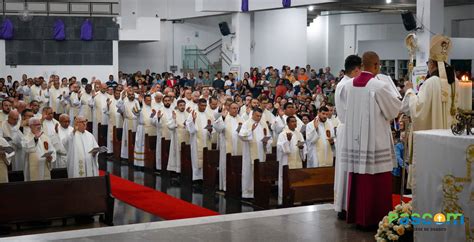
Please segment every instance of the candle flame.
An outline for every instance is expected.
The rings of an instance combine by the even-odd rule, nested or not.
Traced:
[[[469,80],[469,77],[467,75],[463,75],[461,78],[461,81],[466,82],[470,81]]]

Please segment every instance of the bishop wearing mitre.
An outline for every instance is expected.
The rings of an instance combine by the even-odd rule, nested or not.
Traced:
[[[431,38],[429,61],[427,62],[428,68],[428,76],[421,86],[418,94],[415,93],[412,82],[406,82],[405,87],[406,91],[403,103],[402,111],[409,115],[412,121],[411,130],[410,135],[413,131],[437,129],[449,129],[453,123],[458,106],[457,97],[458,83],[455,76],[454,69],[447,64],[449,53],[452,47],[451,41],[448,37],[440,35],[436,35]],[[408,180],[408,187],[412,186],[414,170],[414,166],[410,166]]]

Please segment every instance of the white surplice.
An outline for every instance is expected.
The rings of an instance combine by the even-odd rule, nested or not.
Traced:
[[[0,137],[4,138],[7,137],[12,140],[9,143],[14,150],[16,155],[11,158],[10,160],[12,164],[12,170],[17,171],[24,170],[24,153],[23,144],[22,144],[24,136],[22,132],[19,129],[18,125],[14,126],[12,126],[6,121],[1,124],[0,133]]]
[[[59,125],[58,130],[58,136],[60,141],[58,145],[58,148],[56,148],[57,156],[57,161],[53,164],[53,168],[67,168],[67,155],[68,151],[64,145],[65,140],[71,135],[73,131],[73,127],[69,126],[66,129]]]
[[[286,127],[280,134],[278,137],[277,146],[277,152],[280,153],[281,160],[279,162],[278,188],[278,203],[282,205],[283,191],[283,166],[287,164],[289,169],[296,169],[304,167],[302,161],[303,161],[307,151],[307,147],[302,134],[296,129],[293,131]],[[292,138],[288,142],[287,133],[292,133]],[[301,150],[298,146],[298,142],[302,143],[304,147]]]
[[[156,125],[156,122],[153,122],[153,118],[151,118],[152,110],[151,106],[144,105],[142,109],[138,118],[138,124],[135,138],[134,151],[134,165],[136,166],[143,167],[145,159],[145,134],[151,136],[155,136],[158,128],[159,130],[161,125]],[[156,167],[159,169],[161,168]]]
[[[59,96],[60,97],[63,94],[61,88],[57,88],[57,90],[54,86],[49,89],[49,104],[53,110],[53,112],[57,114],[61,114],[64,113],[64,109],[62,107]]]
[[[242,155],[242,142],[239,137],[238,132],[238,128],[239,124],[243,125],[244,121],[238,114],[234,117],[229,114],[224,118],[223,116],[218,118],[215,123],[214,129],[219,133],[219,189],[225,191],[226,191],[226,158],[227,152],[234,156]]]
[[[238,136],[242,139],[242,198],[253,198],[254,194],[254,184],[253,169],[254,162],[257,158],[261,162],[266,161],[266,154],[271,154],[271,149],[272,139],[266,123],[260,121],[253,132],[251,127],[256,123],[253,119],[249,119],[243,124]],[[266,145],[261,141],[264,137],[270,137]],[[268,134],[265,136],[264,133]]]
[[[391,171],[396,163],[394,152],[394,146],[389,121],[398,116],[401,106],[401,101],[393,95],[389,85],[375,78],[371,78],[368,82],[365,87],[356,87],[354,84],[346,86],[347,96],[347,106],[344,123],[344,140],[340,139],[342,152],[341,157],[341,162],[345,167],[344,171],[360,174],[374,174],[387,172]]]
[[[80,131],[73,132],[65,139],[63,141],[63,145],[68,149],[67,159],[68,177],[71,178],[99,176],[99,168],[97,159],[97,155],[93,156],[90,152],[93,148],[97,148],[99,147],[92,134],[85,129],[84,133],[78,132]]]
[[[0,183],[7,183],[8,181],[8,165],[10,165],[12,161],[12,157],[16,156],[15,155],[15,151],[12,151],[14,152],[4,154],[6,155],[4,156],[6,157],[0,158]],[[0,146],[3,147],[10,147],[11,145],[2,137],[0,137]]]
[[[36,143],[33,134],[31,134],[24,138],[23,145],[26,153],[25,158],[24,181],[48,180],[51,179],[50,172],[52,168],[51,162],[52,164],[56,161],[56,152],[53,145],[48,136],[43,133],[38,139]],[[46,161],[46,158],[41,156],[51,151],[52,159],[50,163]]]
[[[113,153],[114,148],[113,145],[113,127],[120,128],[124,127],[123,126],[123,119],[122,114],[118,112],[117,103],[120,99],[110,98],[111,102],[110,105],[108,105],[106,114],[108,115],[109,121],[107,128],[107,147],[108,153]]]
[[[170,132],[170,144],[168,164],[167,171],[173,171],[180,173],[181,171],[181,143],[185,142],[189,144],[189,132],[187,131],[185,123],[189,115],[186,111],[182,112],[176,109],[176,119],[173,119],[172,116],[168,119],[168,121],[166,125]]]
[[[348,176],[347,172],[343,171],[341,161],[342,152],[340,144],[344,138],[344,126],[345,128],[344,120],[346,112],[347,102],[347,96],[346,85],[352,85],[352,78],[345,75],[341,81],[337,84],[335,94],[335,105],[337,113],[339,119],[339,123],[338,127],[336,131],[336,136],[338,140],[335,145],[336,145],[335,177],[334,186],[334,192],[335,196],[334,203],[335,211],[338,212],[347,211],[347,202],[348,180]]]
[[[209,150],[211,147],[211,139],[213,131],[210,133],[206,128],[210,120],[212,126],[213,124],[213,118],[209,113],[196,111],[197,116],[194,122],[191,114],[186,121],[186,127],[190,135],[191,156],[192,164],[193,176],[193,180],[199,180],[203,178],[203,148],[207,147]]]
[[[104,125],[108,125],[109,123],[109,118],[107,114],[108,113],[107,100],[109,97],[107,93],[98,92],[92,101],[93,107],[94,107],[93,112],[93,134],[97,141],[98,141],[98,136],[99,132],[98,127],[99,124]],[[108,138],[113,136],[107,136],[107,140],[111,138]]]
[[[315,127],[314,120],[306,125],[306,138],[308,149],[308,160],[307,167],[310,168],[314,167],[333,166],[333,155],[331,145],[327,138],[334,138],[334,129],[328,118],[325,123],[320,121],[318,127]]]
[[[129,154],[128,153],[128,144],[129,142],[128,131],[136,132],[137,124],[137,116],[135,115],[133,110],[138,111],[141,109],[139,103],[135,98],[132,102],[127,98],[124,100],[119,100],[117,103],[118,112],[123,114],[123,126],[121,148],[121,158],[128,159]]]

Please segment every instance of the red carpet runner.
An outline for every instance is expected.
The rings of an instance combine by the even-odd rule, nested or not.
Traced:
[[[126,203],[164,219],[169,220],[189,218],[209,216],[219,215],[218,213],[187,202],[176,198],[159,191],[146,187],[110,174],[110,178],[112,194],[115,198]],[[100,171],[100,176],[105,175],[106,172]]]

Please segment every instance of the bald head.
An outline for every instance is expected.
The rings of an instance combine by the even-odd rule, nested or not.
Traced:
[[[379,57],[376,53],[372,51],[367,51],[369,52],[365,52],[362,57],[362,64],[363,70],[372,73],[373,75],[377,75],[379,73],[380,65],[380,61]]]
[[[8,119],[7,122],[12,126],[13,126],[17,125],[19,118],[19,112],[17,110],[13,110],[11,111],[10,111],[8,115]]]

